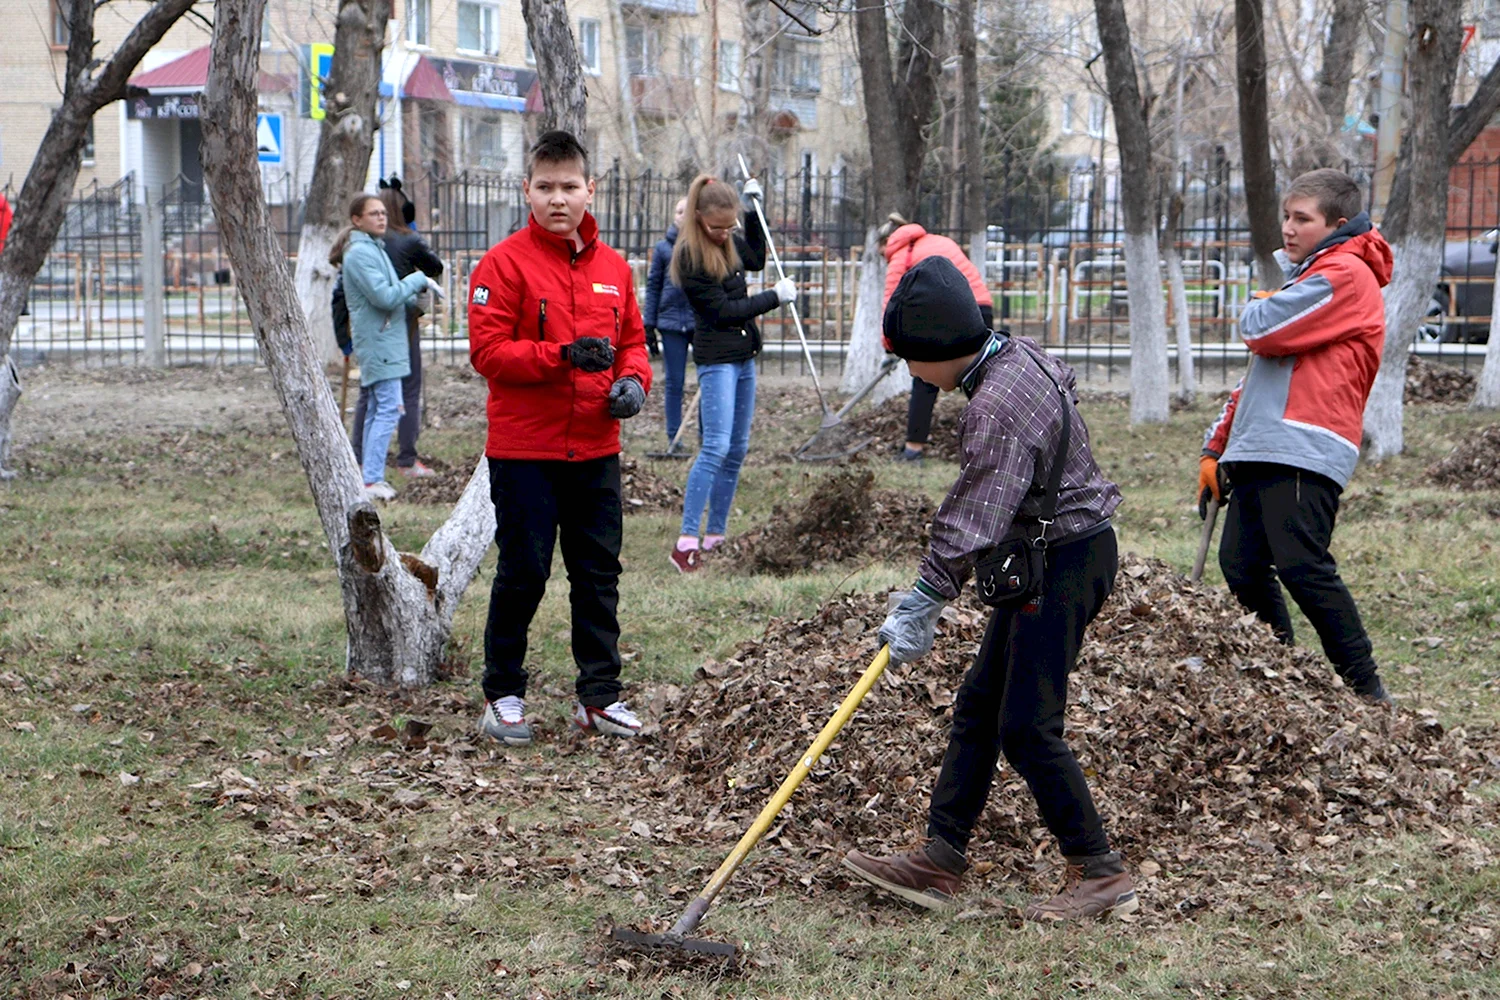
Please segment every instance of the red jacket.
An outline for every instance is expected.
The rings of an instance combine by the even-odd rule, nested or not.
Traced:
[[[589,213],[578,228],[585,247],[575,254],[571,243],[545,230],[532,217],[527,226],[490,249],[470,276],[469,329],[471,364],[489,382],[487,457],[501,459],[585,461],[619,453],[619,421],[608,413],[607,396],[616,378],[634,375],[648,392],[652,375],[630,269],[619,253],[598,241],[598,225]],[[608,337],[615,346],[615,364],[612,370],[587,374],[563,359],[561,347],[581,337]]]
[[[917,262],[932,256],[944,256],[958,268],[969,282],[978,306],[993,306],[992,295],[977,267],[954,241],[944,236],[928,233],[922,226],[913,223],[899,227],[889,237],[883,251],[888,263],[883,303],[888,303],[903,275]]]
[[[1365,405],[1380,363],[1385,333],[1385,313],[1381,288],[1390,281],[1393,252],[1363,212],[1328,237],[1294,272],[1278,292],[1247,304],[1240,318],[1240,334],[1252,355],[1248,372],[1205,437],[1204,452],[1226,462],[1269,462],[1317,473],[1346,486],[1358,459]]]
[[[0,193],[0,252],[4,248],[13,217],[12,209],[4,195]]]

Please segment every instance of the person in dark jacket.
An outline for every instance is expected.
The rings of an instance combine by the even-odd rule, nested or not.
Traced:
[[[761,351],[760,332],[753,318],[796,299],[796,286],[790,278],[780,279],[774,288],[749,297],[744,272],[762,270],[766,259],[765,237],[758,224],[746,226],[746,236],[740,236],[740,199],[729,185],[706,174],[694,179],[686,200],[684,225],[674,248],[670,273],[673,282],[681,287],[694,312],[693,355],[698,375],[702,445],[687,479],[680,536],[670,555],[674,566],[683,573],[699,569],[701,551],[714,548],[724,537],[743,459],[747,453],[756,392],[755,356]],[[743,198],[761,197],[760,185],[753,178],[745,182]],[[705,505],[709,511],[706,533],[699,537]]]
[[[673,224],[655,246],[648,276],[643,316],[649,350],[653,357],[662,351],[665,388],[666,433],[669,443],[675,439],[681,423],[687,354],[691,343],[695,320],[692,308],[682,290],[668,278],[672,256],[684,215],[686,198],[677,202]]]
[[[396,462],[398,472],[406,478],[428,478],[436,474],[420,460],[416,449],[421,426],[422,361],[420,343],[420,318],[425,311],[420,300],[407,305],[405,318],[408,340],[410,372],[402,381],[403,413],[397,427],[398,452]],[[387,211],[388,227],[382,242],[398,276],[403,278],[418,271],[435,280],[442,277],[443,263],[420,236],[411,229],[406,218],[409,203],[401,194],[400,188],[382,185],[378,196]],[[355,409],[352,436],[356,460],[362,462],[362,435],[370,394],[368,388],[362,388]]]
[[[960,420],[961,473],[932,519],[929,550],[919,566],[917,581],[878,630],[893,663],[909,663],[930,652],[943,606],[956,599],[980,556],[1008,538],[1042,539],[1046,556],[1040,593],[1028,603],[995,608],[978,653],[956,693],[948,744],[932,796],[924,848],[882,857],[851,850],[844,865],[875,886],[930,909],[951,908],[967,866],[966,849],[988,799],[1001,753],[1027,784],[1067,863],[1063,887],[1054,897],[1025,907],[1028,920],[1055,921],[1128,914],[1140,905],[1120,854],[1112,850],[1082,769],[1063,737],[1067,687],[1086,629],[1114,587],[1118,545],[1109,519],[1123,498],[1115,485],[1104,478],[1091,452],[1088,430],[1074,403],[1072,372],[1027,340],[990,332],[961,271],[941,255],[913,265],[898,285],[885,312],[884,330],[892,351],[907,361],[914,375],[944,391],[960,388],[970,400]],[[1062,461],[1052,519],[1041,520],[1053,464]],[[1068,430],[1066,453],[1059,458],[1064,428]]]

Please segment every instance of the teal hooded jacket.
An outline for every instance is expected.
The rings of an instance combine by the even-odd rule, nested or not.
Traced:
[[[343,279],[354,352],[359,362],[361,386],[410,375],[410,367],[405,308],[426,285],[427,278],[420,270],[400,279],[381,243],[357,229],[349,235],[343,259]]]

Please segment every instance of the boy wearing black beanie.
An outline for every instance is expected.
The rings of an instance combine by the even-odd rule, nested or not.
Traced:
[[[961,885],[966,847],[988,798],[999,754],[1025,779],[1067,862],[1064,885],[1052,898],[1026,907],[1029,920],[1053,921],[1132,913],[1139,904],[1120,855],[1111,849],[1080,767],[1062,736],[1068,676],[1075,664],[1085,629],[1112,590],[1117,564],[1116,540],[1109,518],[1122,499],[1118,488],[1103,477],[1090,452],[1087,427],[1073,404],[1073,373],[1026,340],[987,330],[963,275],[946,259],[929,257],[906,273],[888,305],[883,324],[888,348],[907,361],[913,374],[945,391],[961,388],[970,400],[960,419],[961,473],[933,519],[930,544],[915,585],[879,629],[893,662],[911,662],[931,650],[939,614],[956,597],[982,555],[1009,537],[1045,538],[1045,565],[1040,592],[1020,606],[999,607],[993,612],[981,647],[956,696],[950,740],[930,805],[927,844],[911,853],[877,857],[852,850],[844,866],[877,886],[931,909],[949,908]],[[1070,422],[1053,517],[1041,520],[1055,458],[1064,441],[1064,420]]]

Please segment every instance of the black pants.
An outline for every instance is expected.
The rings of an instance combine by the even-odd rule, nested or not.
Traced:
[[[575,686],[580,703],[602,708],[616,701],[620,692],[617,612],[622,526],[620,461],[617,455],[584,462],[488,460],[497,524],[495,539],[499,553],[485,633],[485,669],[482,684],[486,700],[525,695],[528,677],[524,664],[529,626],[543,597],[558,536],[569,582],[572,620],[571,645],[579,673]]]
[[[1340,487],[1328,477],[1278,464],[1241,462],[1225,466],[1233,486],[1218,557],[1226,582],[1241,604],[1271,626],[1283,643],[1293,642],[1293,627],[1280,587],[1284,585],[1317,632],[1326,655],[1343,679],[1357,686],[1376,673],[1371,644],[1353,599],[1339,574],[1329,548],[1339,503]]]
[[[397,432],[398,452],[396,463],[399,468],[411,468],[418,461],[417,444],[421,422],[422,360],[419,337],[419,318],[409,313],[407,318],[409,343],[410,374],[402,379],[403,404],[404,412],[398,423]],[[370,387],[361,387],[354,414],[352,442],[356,463],[362,465],[362,450],[365,416],[371,392]]]
[[[1113,588],[1118,559],[1115,534],[1111,528],[1092,537],[1052,548],[1047,560],[1044,596],[1035,608],[993,612],[979,652],[956,695],[950,739],[931,801],[928,832],[963,852],[987,801],[1000,752],[1029,786],[1044,821],[1067,857],[1088,857],[1109,853],[1110,847],[1081,768],[1063,737],[1068,677],[1075,664],[1086,626],[1094,619]]]
[[[936,387],[913,376],[912,387],[909,399],[906,441],[915,444],[925,444],[929,438],[935,404],[940,391]],[[980,312],[986,326],[993,328],[993,311],[991,306],[979,306]]]

